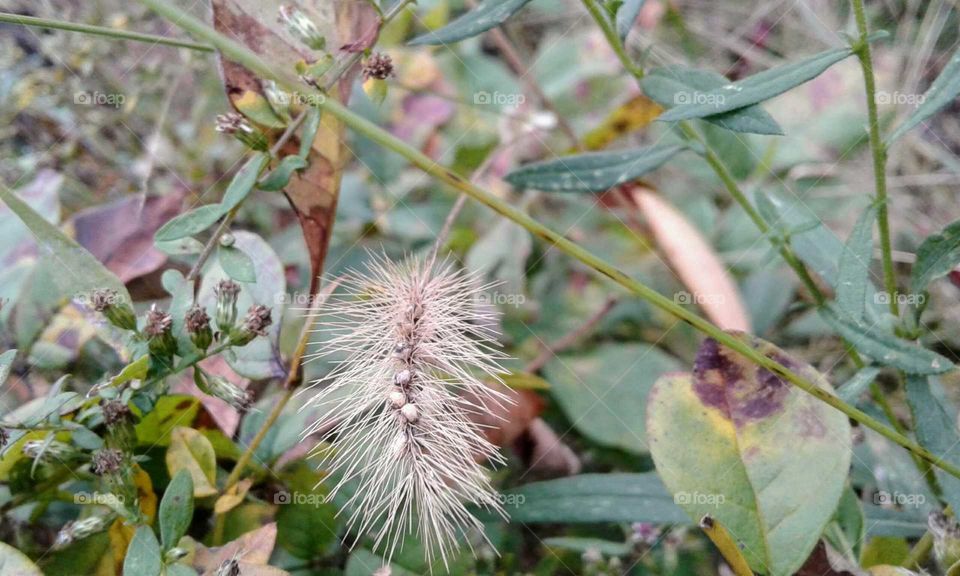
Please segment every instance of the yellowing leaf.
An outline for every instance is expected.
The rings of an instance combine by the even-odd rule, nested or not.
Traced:
[[[153,488],[152,482],[150,476],[138,465],[134,465],[134,484],[137,489],[140,512],[144,517],[146,523],[151,523],[156,514],[158,500]]]
[[[645,127],[654,121],[663,111],[662,107],[645,96],[637,95],[620,106],[608,115],[599,126],[585,134],[582,139],[583,146],[588,150],[600,150],[622,137]]]
[[[242,503],[245,497],[253,483],[252,479],[243,479],[232,487],[216,501],[214,508],[215,514],[224,514],[231,510],[241,503]]]
[[[216,459],[214,450],[209,440],[196,430],[184,427],[176,427],[171,433],[171,442],[166,454],[166,465],[171,478],[182,469],[187,470],[194,481],[194,497],[205,497],[217,494],[215,479],[216,475]]]

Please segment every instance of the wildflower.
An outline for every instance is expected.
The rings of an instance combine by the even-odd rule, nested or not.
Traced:
[[[488,442],[470,416],[489,412],[510,399],[482,383],[483,377],[497,378],[503,356],[496,348],[495,310],[475,306],[477,294],[486,289],[475,275],[462,273],[449,264],[436,265],[413,260],[398,264],[379,258],[368,265],[365,274],[349,273],[344,281],[346,296],[331,298],[320,314],[320,331],[330,335],[314,356],[346,354],[329,375],[314,383],[323,388],[308,405],[320,407],[325,416],[311,426],[306,435],[324,430],[333,441],[333,450],[324,451],[329,472],[342,478],[331,492],[330,499],[348,483],[357,482],[356,489],[346,505],[352,510],[348,524],[359,532],[369,532],[389,562],[407,534],[417,534],[430,558],[439,555],[446,563],[460,536],[473,529],[482,532],[482,524],[468,512],[466,504],[477,505],[507,517],[479,461],[503,462],[495,446]]]
[[[126,403],[116,400],[112,400],[103,403],[101,408],[103,415],[104,421],[108,428],[128,423],[131,417],[131,412]]]
[[[123,301],[115,290],[111,289],[99,289],[93,291],[90,296],[90,303],[94,310],[103,314],[111,324],[120,328],[127,330],[136,330],[137,326],[136,316],[134,310],[127,303]]]
[[[91,516],[83,519],[70,522],[63,526],[57,535],[54,541],[53,548],[58,550],[66,547],[75,542],[86,538],[94,534],[101,532],[106,529],[109,523],[109,517],[99,516]]]
[[[96,475],[100,476],[116,474],[119,471],[124,459],[123,451],[108,448],[102,449],[93,454],[92,461],[92,472]]]
[[[375,79],[380,80],[384,80],[394,75],[394,66],[390,56],[382,53],[374,53],[364,61],[362,71],[363,76],[365,80]]]
[[[289,5],[281,5],[279,9],[279,21],[284,24],[290,34],[312,49],[317,50],[324,50],[326,46],[326,39],[320,32],[315,23],[305,14],[297,8]]]
[[[238,346],[243,346],[250,342],[257,336],[266,336],[268,327],[272,324],[272,312],[270,308],[264,305],[254,305],[249,308],[243,324],[239,329],[231,333],[230,338],[230,342]]]
[[[241,114],[234,112],[230,112],[216,116],[216,122],[215,127],[216,131],[234,136],[238,140],[251,149],[265,152],[268,148],[268,143],[265,135],[251,125]]]
[[[657,543],[661,534],[661,529],[657,526],[651,523],[641,522],[632,523],[632,532],[631,539],[635,542],[651,546]]]
[[[172,357],[176,352],[176,342],[171,332],[172,324],[172,319],[171,315],[158,309],[154,303],[148,312],[144,332],[148,338],[149,346],[152,353],[164,357]]]
[[[194,380],[198,388],[205,393],[223,400],[241,412],[248,409],[252,403],[252,399],[249,392],[240,388],[222,376],[215,375],[211,376],[196,367],[194,373]]]
[[[212,344],[213,336],[210,326],[210,318],[205,309],[199,306],[195,305],[186,312],[184,323],[185,328],[193,343],[199,350],[204,351]]]
[[[217,297],[216,306],[216,321],[218,329],[222,332],[227,333],[232,329],[236,320],[237,312],[237,301],[240,290],[240,286],[235,282],[228,279],[221,280],[213,289]]]

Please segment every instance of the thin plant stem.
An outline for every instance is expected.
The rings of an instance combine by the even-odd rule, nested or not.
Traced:
[[[604,13],[604,9],[597,5],[596,0],[582,0],[582,2],[600,28],[607,41],[616,54],[624,68],[631,74],[638,79],[643,78],[644,74],[644,70],[631,59],[627,53],[625,47],[621,41],[616,30]]]
[[[878,226],[885,288],[889,296],[888,300],[891,314],[899,318],[899,304],[896,296],[897,290],[891,243],[888,212],[888,200],[886,186],[886,169],[887,151],[881,137],[876,97],[876,88],[868,29],[863,0],[852,0],[852,4],[859,36],[858,42],[854,48],[863,72],[867,104],[869,128],[869,140],[873,158]]]
[[[213,52],[214,48],[208,45],[155,35],[127,31],[114,28],[69,22],[9,13],[0,13],[0,22],[49,29],[53,29],[84,33],[104,37],[177,47],[206,52]]]
[[[470,197],[519,225],[549,245],[581,262],[601,276],[605,277],[656,307],[686,322],[724,346],[759,366],[771,371],[793,385],[950,474],[960,478],[960,467],[935,455],[920,445],[823,389],[758,351],[735,335],[727,332],[644,284],[629,276],[611,264],[505,202],[495,195],[469,182],[463,177],[435,161],[417,149],[331,98],[315,102],[316,106],[341,121],[355,132],[377,144],[400,155],[427,174]],[[138,0],[143,4],[188,32],[216,46],[224,55],[263,77],[274,80],[288,89],[299,89],[299,83],[290,73],[277,70],[263,63],[259,57],[247,48],[224,36],[203,22],[159,0]]]

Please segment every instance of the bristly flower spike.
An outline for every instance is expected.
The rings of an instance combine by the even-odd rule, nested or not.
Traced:
[[[329,498],[349,484],[356,483],[355,491],[344,507],[350,529],[372,536],[375,549],[383,551],[387,564],[409,534],[417,536],[429,558],[441,557],[445,566],[461,538],[476,530],[482,534],[482,524],[467,509],[472,504],[507,517],[480,461],[504,462],[496,447],[487,441],[472,414],[487,414],[511,399],[486,384],[484,380],[499,381],[500,361],[507,357],[497,347],[497,310],[480,304],[483,292],[490,288],[476,275],[460,271],[448,262],[437,263],[410,258],[398,264],[383,257],[374,257],[362,274],[351,270],[343,280],[343,292],[330,298],[317,315],[316,331],[325,335],[313,357],[334,357],[334,369],[313,385],[321,389],[307,405],[324,414],[305,434],[321,432],[332,441],[332,448],[318,448],[329,473],[338,480]]]

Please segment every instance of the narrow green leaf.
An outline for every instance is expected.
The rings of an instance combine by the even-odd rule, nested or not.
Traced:
[[[799,570],[831,520],[843,493],[852,454],[849,423],[846,416],[712,340],[706,339],[697,354],[693,374],[670,374],[658,380],[648,399],[648,441],[657,472],[682,509],[696,522],[708,513],[727,528],[742,545],[742,553],[754,570],[772,576],[789,576]],[[765,356],[787,366],[826,392],[832,391],[829,382],[813,368],[769,343],[749,336],[740,337]]]
[[[228,276],[237,281],[247,283],[251,283],[256,282],[256,272],[254,263],[248,255],[238,248],[231,246],[221,246],[218,247],[218,257],[221,267]]]
[[[549,547],[573,551],[581,554],[593,551],[598,552],[607,557],[621,557],[629,555],[634,549],[633,545],[628,543],[605,540],[597,538],[577,537],[553,537],[543,539],[543,544]]]
[[[916,109],[886,140],[888,145],[916,126],[929,118],[953,101],[960,93],[960,47],[954,53],[949,62],[924,94],[922,102]]]
[[[191,237],[186,237],[172,241],[162,241],[154,243],[157,249],[170,256],[199,254],[203,250],[204,246],[201,242]]]
[[[716,89],[700,94],[689,102],[678,105],[660,116],[659,120],[666,122],[711,116],[759,103],[783,93],[816,77],[833,65],[852,55],[853,51],[848,47],[829,50],[804,59],[764,71],[734,83],[729,83]]]
[[[161,550],[156,537],[149,526],[139,526],[136,530],[127,550],[123,566],[123,573],[140,576],[160,576],[162,568]]]
[[[729,84],[728,80],[720,74],[709,70],[692,69],[680,66],[673,66],[653,70],[640,81],[645,95],[666,108],[671,108],[700,98],[705,94]],[[768,135],[782,135],[784,132],[777,122],[758,104],[748,106],[723,113],[704,117],[703,120],[732,131]]]
[[[299,157],[304,160],[308,159],[312,147],[320,126],[322,115],[320,108],[309,108],[301,131]]]
[[[911,375],[906,380],[906,396],[911,412],[917,441],[936,456],[954,464],[960,464],[960,455],[955,449],[960,443],[960,435],[957,430],[955,417],[958,409],[950,404],[937,378]],[[942,489],[945,500],[956,510],[960,510],[960,479],[935,468],[935,473]]]
[[[224,194],[221,203],[221,208],[224,214],[239,205],[247,196],[256,184],[258,178],[261,171],[270,158],[267,154],[258,152],[251,157],[235,175]]]
[[[420,36],[410,41],[408,45],[439,45],[453,43],[479,34],[500,25],[532,0],[483,0],[477,7],[461,16],[443,27]]]
[[[866,527],[868,537],[877,536],[900,537],[917,537],[923,535],[927,529],[927,515],[921,510],[912,511],[908,509],[900,510],[885,508],[871,504],[863,504]]]
[[[875,326],[869,325],[862,321],[851,318],[829,307],[820,308],[820,314],[824,321],[862,353],[872,358],[878,363],[898,368],[909,374],[936,374],[946,372],[953,368],[953,362],[934,352],[912,344],[893,335],[882,332]]]
[[[656,146],[613,152],[588,153],[562,157],[558,159],[524,165],[506,176],[506,181],[519,188],[533,188],[548,191],[577,192],[599,192],[633,180],[661,166],[671,158],[687,148],[681,145],[658,145]]]
[[[881,368],[874,366],[868,366],[861,369],[838,389],[837,394],[843,401],[849,404],[856,404],[861,394],[865,391],[881,372]]]
[[[645,0],[624,0],[617,11],[616,16],[616,28],[621,41],[625,41],[638,17],[641,10],[645,3]]]
[[[194,502],[193,495],[194,489],[192,477],[189,471],[182,468],[173,478],[169,484],[160,503],[158,515],[163,551],[167,551],[176,545],[185,534],[192,520],[194,508]]]
[[[654,472],[636,474],[626,473],[589,474],[529,484],[503,494],[512,522],[531,524],[544,523],[596,523],[647,522],[662,524],[688,524],[689,520],[682,510],[678,507]]]
[[[836,291],[837,305],[842,312],[857,320],[862,320],[864,315],[865,303],[869,281],[869,266],[872,258],[873,244],[872,234],[876,211],[875,206],[869,206],[860,217],[850,235],[839,260],[839,274]]]
[[[198,207],[177,216],[166,223],[156,232],[154,237],[155,243],[169,242],[192,236],[209,228],[219,220],[226,212],[220,204],[211,204]]]
[[[98,289],[114,289],[124,303],[130,304],[131,300],[124,283],[89,252],[35,211],[5,186],[0,185],[0,198],[20,219],[29,229],[43,249],[44,255],[53,259],[59,265],[51,267],[53,279],[63,294],[72,296],[80,294],[87,294]]]
[[[295,171],[305,168],[308,164],[306,160],[299,156],[286,156],[274,170],[270,172],[258,186],[261,190],[270,191],[279,191],[286,187]]]
[[[9,375],[18,350],[8,350],[0,355],[0,387],[4,384]]]
[[[949,273],[960,263],[960,220],[949,225],[939,233],[932,235],[925,239],[917,250],[916,261],[912,267],[911,278],[911,289],[914,294],[920,294],[925,291],[931,282]]]

